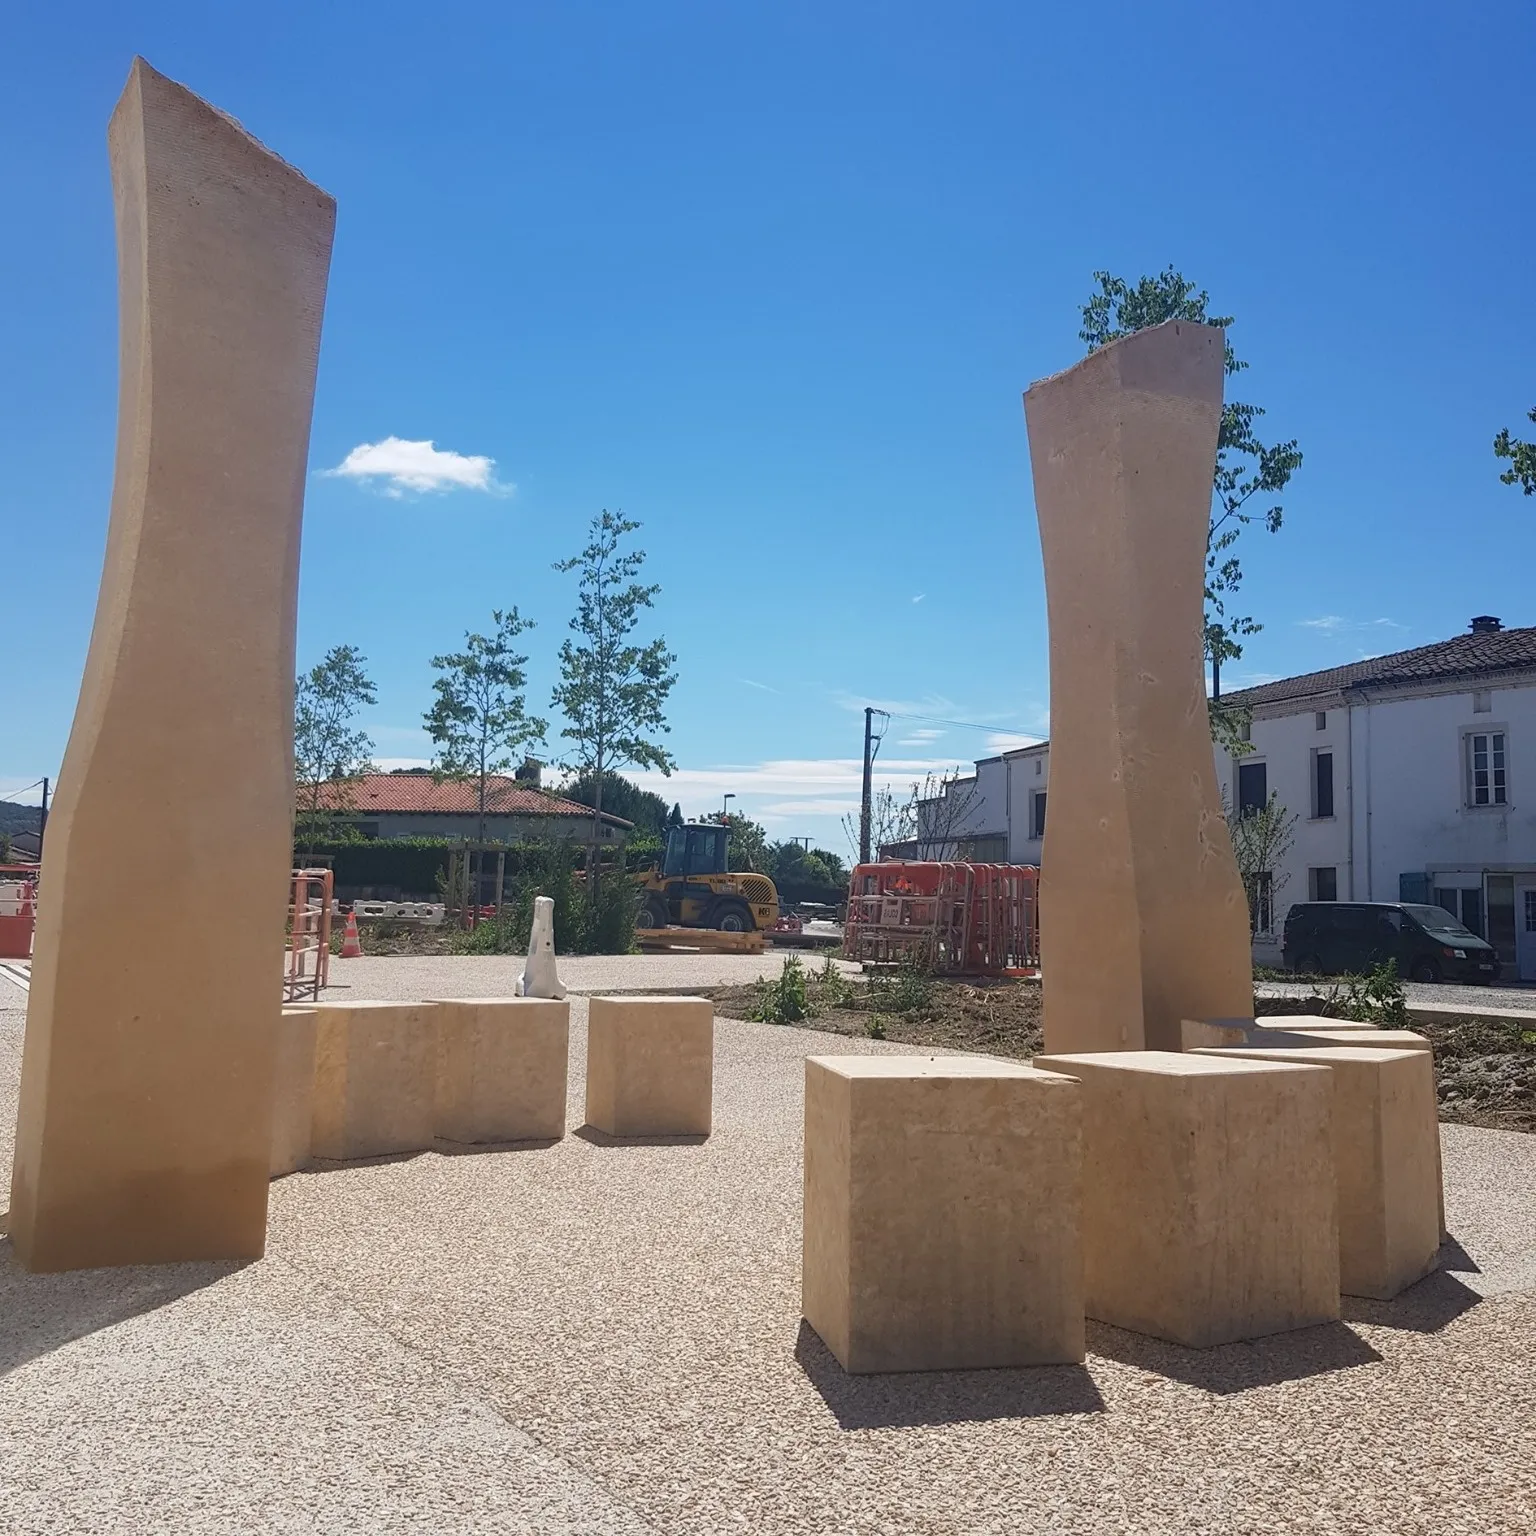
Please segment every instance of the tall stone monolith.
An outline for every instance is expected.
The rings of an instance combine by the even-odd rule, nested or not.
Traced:
[[[1049,1053],[1149,1048],[1178,1051],[1182,1018],[1248,1016],[1252,1010],[1250,937],[1246,901],[1221,807],[1208,722],[1203,655],[1205,553],[1223,389],[1224,336],[1221,329],[1174,320],[1112,343],[1063,373],[1033,385],[1024,398],[1046,582],[1050,632],[1051,770],[1040,896],[1045,1041]]]
[[[120,390],[116,471],[103,578],[80,696],[48,830],[22,1075],[9,1231],[22,1262],[32,1270],[259,1256],[264,1249],[287,873],[291,860],[294,644],[301,515],[319,337],[334,224],[335,201],[206,103],[136,59],[109,130],[119,252]]]

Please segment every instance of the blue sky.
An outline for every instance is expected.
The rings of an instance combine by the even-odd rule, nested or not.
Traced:
[[[12,639],[0,670],[0,793],[58,771],[88,638],[110,499],[116,397],[115,274],[104,126],[135,51],[220,106],[339,199],[339,220],[316,403],[302,573],[299,661],[351,641],[368,655],[381,697],[366,719],[385,761],[425,761],[431,657],[511,603],[533,618],[532,703],[545,706],[573,590],[552,568],[604,505],[639,519],[661,597],[655,619],[680,658],[670,741],[681,770],[664,794],[702,812],[729,790],[777,836],[808,834],[843,852],[839,814],[856,799],[862,704],[983,725],[979,731],[894,719],[881,765],[897,781],[1049,727],[1044,608],[1020,391],[1081,355],[1079,308],[1101,266],[1132,278],[1173,262],[1234,316],[1242,389],[1304,453],[1281,535],[1245,537],[1249,607],[1265,624],[1229,686],[1447,637],[1481,611],[1531,625],[1536,504],[1498,483],[1489,440],[1536,402],[1530,185],[1536,17],[1527,0],[1266,7],[1105,0],[1097,6],[739,3],[207,5],[29,7],[6,22],[13,70],[0,105],[0,202],[14,217],[0,259],[7,309],[0,395],[0,517]],[[449,489],[321,473],[392,437],[462,458],[404,461]]]

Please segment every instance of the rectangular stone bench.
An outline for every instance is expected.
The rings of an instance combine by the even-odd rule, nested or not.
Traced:
[[[955,1369],[1072,1363],[1084,1359],[1083,1264],[1079,1221],[1082,1171],[1080,1086],[1070,1078],[1017,1063],[974,1058],[873,1055],[807,1058],[806,1069],[802,1311],[834,1356],[851,1373]]]
[[[712,1128],[713,1051],[713,1006],[706,998],[644,997],[592,997],[589,1007],[585,1109],[587,1125],[614,1137],[708,1135]]]
[[[1266,1016],[1266,1021],[1236,1019],[1182,1020],[1182,1048],[1187,1051],[1209,1048],[1240,1047],[1257,1049],[1356,1046],[1373,1049],[1408,1050],[1429,1055],[1433,1082],[1432,1042],[1425,1036],[1412,1030],[1379,1028],[1369,1025],[1310,1016]],[[1439,1227],[1442,1238],[1446,1233],[1438,1124],[1438,1099],[1433,1097],[1429,1108],[1434,1131],[1435,1179]]]
[[[432,1000],[438,1012],[435,1129],[439,1137],[462,1143],[487,1143],[560,1138],[565,1134],[570,1006],[566,1001],[519,997],[515,998]]]
[[[1083,1091],[1084,1237],[1086,1313],[1099,1321],[1200,1349],[1337,1320],[1340,1314],[1338,1239],[1332,1133],[1333,1081],[1323,1067],[1157,1051],[1041,1055],[1035,1065],[1079,1078]]]
[[[1229,1047],[1199,1052],[1204,1055],[1320,1065],[1329,1068],[1334,1082],[1333,1136],[1338,1202],[1341,1290],[1348,1295],[1389,1300],[1434,1269],[1440,1240],[1438,1128],[1432,1065],[1426,1052],[1382,1049],[1350,1045],[1278,1047]]]
[[[310,1161],[318,1026],[317,1008],[283,1005],[279,1016],[270,1175],[276,1178],[296,1171]]]
[[[431,1147],[434,1135],[437,1064],[437,1008],[427,1003],[361,1001],[317,1004],[317,1041],[311,1155],[318,1158],[347,1159],[414,1151]]]

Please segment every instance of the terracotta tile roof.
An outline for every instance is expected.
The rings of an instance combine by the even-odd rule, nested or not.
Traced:
[[[1376,688],[1465,679],[1470,686],[1494,682],[1500,674],[1536,668],[1536,627],[1467,633],[1450,640],[1223,694],[1224,702],[1249,707],[1278,704],[1360,688]]]
[[[321,786],[322,808],[344,807],[355,814],[406,813],[478,815],[478,782],[435,781],[430,774],[384,773],[364,776],[347,784],[343,796],[329,786]],[[502,776],[488,780],[486,809],[488,814],[566,817],[591,817],[590,807]],[[604,812],[603,822],[628,829],[631,823]]]

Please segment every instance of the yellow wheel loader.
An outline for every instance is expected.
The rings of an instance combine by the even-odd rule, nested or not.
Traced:
[[[741,933],[772,930],[779,918],[777,889],[770,878],[760,874],[728,871],[728,826],[699,822],[669,829],[662,865],[639,872],[633,877],[643,893],[636,927],[647,930],[675,926]]]

